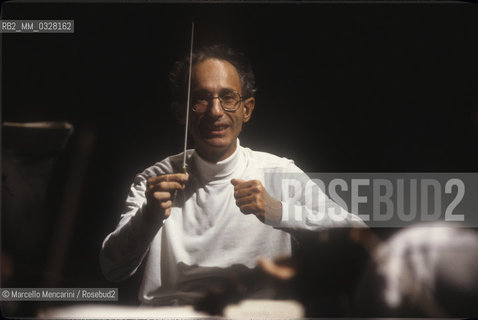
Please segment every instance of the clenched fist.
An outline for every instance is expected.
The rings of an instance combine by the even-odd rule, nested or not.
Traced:
[[[161,222],[169,217],[174,199],[178,191],[183,189],[190,176],[186,173],[177,173],[173,174],[166,174],[150,178],[147,181],[147,188],[145,194],[147,200],[147,204],[143,213],[147,221],[157,222]]]
[[[247,181],[239,179],[232,179],[231,182],[234,186],[234,196],[236,200],[236,204],[242,213],[247,214],[254,214],[260,221],[264,222],[277,223],[281,221],[282,217],[282,206],[281,202],[274,199],[269,195],[262,184],[259,180],[251,180]]]

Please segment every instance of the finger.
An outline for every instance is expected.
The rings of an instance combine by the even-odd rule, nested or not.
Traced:
[[[253,203],[246,203],[248,204],[244,204],[240,206],[239,207],[240,211],[244,214],[255,214],[257,212],[256,207]]]
[[[297,262],[295,259],[288,255],[281,255],[279,256],[274,258],[274,263],[278,265],[283,266],[297,267]]]
[[[170,182],[186,183],[187,182],[189,178],[189,174],[187,173],[175,173],[173,174],[166,174],[149,178],[148,179],[148,183],[153,184],[163,181]]]
[[[236,205],[240,207],[244,205],[252,203],[256,201],[256,197],[252,195],[251,196],[247,196],[240,198],[239,197],[236,201]]]
[[[166,201],[160,203],[160,207],[163,209],[167,209],[172,207],[172,201],[170,200]]]
[[[242,183],[246,182],[246,180],[238,179],[231,179],[231,183],[235,186]]]
[[[235,191],[234,192],[234,197],[237,199],[252,195],[254,193],[251,188],[242,188],[244,189],[239,189]]]
[[[165,192],[157,191],[152,194],[152,197],[158,201],[166,201],[172,199],[172,196],[170,192]]]
[[[153,183],[153,184],[158,182],[165,181],[167,182],[174,181],[181,183],[185,183],[187,182],[189,178],[189,174],[185,173],[176,173],[174,174],[166,174],[149,178],[148,181],[149,183]]]
[[[180,189],[184,189],[185,187],[185,185],[177,182],[172,182],[160,181],[162,182],[157,182],[153,184],[148,184],[147,189],[150,191],[157,191],[155,190],[162,191],[170,191]]]
[[[249,188],[258,185],[262,185],[260,181],[256,180],[250,180],[248,181],[240,180],[240,182],[235,185],[234,188],[236,190],[242,189],[245,188]]]
[[[165,218],[168,218],[170,215],[172,208],[170,207],[166,209],[165,212]]]
[[[263,186],[261,185],[252,185],[254,186],[243,188],[239,188],[233,192],[236,199],[239,198],[246,196],[253,195],[257,195],[264,194],[265,192],[265,190]]]
[[[263,258],[259,258],[258,263],[259,267],[266,273],[276,278],[283,280],[288,280],[295,276],[296,272],[296,268],[289,266],[280,265],[269,259]]]

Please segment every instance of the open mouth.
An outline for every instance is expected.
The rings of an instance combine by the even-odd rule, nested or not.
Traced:
[[[219,125],[221,126],[217,126],[205,127],[203,132],[207,134],[208,135],[220,135],[224,134],[229,127],[228,125]]]

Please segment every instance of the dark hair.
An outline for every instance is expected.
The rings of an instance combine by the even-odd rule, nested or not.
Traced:
[[[194,65],[205,60],[213,58],[226,61],[232,64],[237,70],[242,86],[242,94],[243,98],[253,97],[257,90],[255,84],[255,78],[250,64],[247,58],[241,53],[235,51],[227,46],[221,45],[214,45],[203,47],[193,53],[192,64]],[[171,100],[173,102],[183,102],[186,100],[188,76],[189,64],[189,57],[176,62],[169,76]]]

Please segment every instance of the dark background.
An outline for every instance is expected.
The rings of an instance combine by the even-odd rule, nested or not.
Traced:
[[[241,137],[241,145],[293,159],[304,171],[341,172],[472,172],[478,170],[478,93],[478,7],[465,4],[329,4],[295,3],[229,4],[113,3],[95,4],[6,2],[2,8],[2,19],[73,19],[76,31],[72,34],[2,34],[2,121],[69,121],[76,129],[65,152],[72,158],[79,135],[87,133],[92,137],[76,218],[68,243],[68,256],[60,274],[58,287],[120,287],[120,297],[124,303],[136,302],[138,276],[119,285],[106,282],[99,269],[98,256],[102,240],[116,226],[129,187],[135,174],[165,157],[182,151],[183,128],[175,122],[168,105],[167,77],[174,61],[188,55],[191,21],[196,23],[195,45],[224,43],[244,52],[250,59],[256,74],[258,88],[256,108],[251,122],[246,125]],[[48,222],[57,229],[56,219]]]

